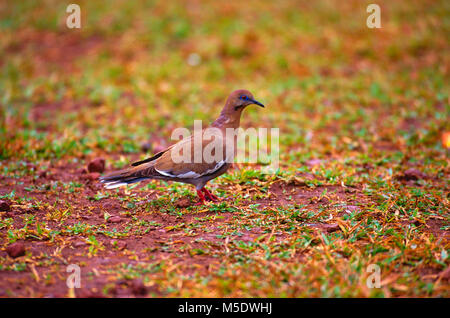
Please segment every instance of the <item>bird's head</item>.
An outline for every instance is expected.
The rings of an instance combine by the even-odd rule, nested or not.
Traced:
[[[263,104],[255,100],[253,96],[249,91],[245,90],[236,90],[229,95],[225,104],[218,119],[211,125],[214,127],[239,127],[240,119],[243,109],[247,107],[248,105],[255,104],[261,107],[265,107]]]
[[[261,107],[265,106],[261,103],[255,100],[253,96],[249,91],[245,90],[236,90],[230,94],[228,98],[227,103],[232,110],[236,111],[240,111],[246,107],[247,106],[253,104],[255,104]]]

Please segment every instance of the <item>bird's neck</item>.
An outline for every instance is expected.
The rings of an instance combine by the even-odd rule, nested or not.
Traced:
[[[213,127],[217,127],[217,128],[225,130],[227,128],[239,128],[240,124],[240,118],[241,112],[240,111],[237,113],[229,114],[225,111],[222,111],[220,115],[211,125]]]
[[[227,100],[218,118],[212,123],[211,127],[216,127],[225,131],[227,128],[231,128],[235,129],[239,128],[242,111],[244,107],[242,107],[236,110],[234,104],[229,100]]]

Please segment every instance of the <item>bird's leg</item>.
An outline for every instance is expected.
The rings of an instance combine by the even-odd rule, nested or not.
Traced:
[[[196,190],[197,192],[197,194],[200,200],[201,201],[195,204],[197,205],[204,205],[205,203],[205,197],[201,190]]]
[[[218,201],[219,199],[219,197],[218,197],[212,193],[207,189],[206,188],[202,188],[201,191],[203,191],[205,194],[206,198],[214,202]]]

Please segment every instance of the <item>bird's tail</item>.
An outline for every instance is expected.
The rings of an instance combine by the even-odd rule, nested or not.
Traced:
[[[146,168],[138,166],[139,167],[132,167],[124,169],[119,171],[113,172],[109,174],[99,178],[102,183],[103,183],[107,189],[113,189],[121,186],[125,186],[129,184],[138,182],[150,178],[143,175],[142,171]]]

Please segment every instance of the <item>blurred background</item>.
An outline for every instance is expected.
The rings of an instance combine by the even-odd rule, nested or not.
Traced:
[[[88,155],[92,153],[137,153],[167,144],[173,127],[190,127],[194,118],[209,122],[216,117],[230,91],[242,88],[248,89],[268,107],[264,111],[249,108],[243,119],[243,126],[280,127],[282,151],[296,162],[313,157],[331,155],[366,154],[379,150],[408,150],[423,158],[433,156],[430,150],[443,152],[444,133],[448,129],[449,1],[377,1],[381,9],[381,29],[369,29],[366,24],[368,1],[166,1],[76,1],[81,9],[81,29],[70,29],[66,26],[68,1],[4,1],[0,3],[1,138],[0,157],[33,160]]]
[[[68,264],[84,261],[83,272],[93,295],[149,295],[185,297],[405,297],[447,297],[449,288],[449,150],[450,144],[449,67],[450,1],[312,0],[306,1],[154,1],[4,0],[0,2],[0,278],[0,295],[33,297],[76,296],[74,289],[67,291],[62,248]],[[243,114],[242,127],[280,128],[280,170],[275,174],[263,174],[258,166],[241,166],[210,182],[211,189],[224,200],[218,204],[191,208],[195,200],[192,186],[154,181],[108,192],[97,180],[99,175],[153,154],[168,146],[173,128],[192,128],[194,118],[209,123],[217,117],[229,93],[237,89],[248,89],[266,108],[248,107]],[[66,8],[73,1],[81,7],[81,29],[68,29]],[[369,289],[365,283],[371,264],[380,264],[382,288]],[[367,6],[374,2],[380,6],[381,28],[367,28]],[[122,277],[143,279],[126,286]]]

